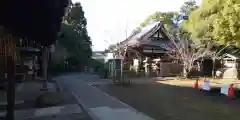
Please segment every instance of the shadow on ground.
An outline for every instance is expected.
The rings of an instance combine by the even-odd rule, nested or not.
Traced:
[[[212,93],[207,93],[199,90],[188,87],[171,86],[166,84],[157,83],[155,84],[134,84],[128,87],[110,85],[99,85],[94,87],[96,87],[112,96],[117,98],[127,104],[131,106],[140,112],[142,112],[158,120],[218,120],[239,120],[240,118],[239,112],[240,100],[231,100],[226,97],[219,94],[220,89],[214,89]]]
[[[16,89],[16,95],[15,95],[17,100],[20,100],[25,101],[21,104],[17,104],[16,107],[15,105],[16,109],[22,109],[39,108],[50,107],[60,105],[77,103],[73,96],[67,92],[63,91],[61,91],[61,92],[57,90],[57,86],[55,82],[53,81],[47,83],[48,89],[49,90],[45,91],[42,90],[41,91],[43,82],[41,81],[27,81],[18,85]]]
[[[47,84],[47,91],[42,89],[42,86],[44,81],[24,81],[26,82],[19,83],[16,87],[16,91],[15,98],[16,96],[16,101],[22,101],[20,102],[15,104],[15,119],[20,120],[26,119],[35,120],[92,120],[88,114],[84,111],[82,111],[82,107],[79,107],[77,99],[70,92],[66,90],[62,91],[59,91],[59,87],[57,86],[56,81],[49,81]],[[5,107],[6,101],[6,92],[1,92],[1,95],[0,99],[2,111],[5,110],[4,105]],[[56,110],[56,107],[65,107],[69,105],[76,105],[78,109],[72,109],[72,106],[69,110],[65,110],[61,108],[59,109],[61,110]],[[38,111],[44,110],[44,112],[42,113]],[[45,108],[45,109],[41,109],[41,108]],[[46,111],[47,107],[48,111]]]

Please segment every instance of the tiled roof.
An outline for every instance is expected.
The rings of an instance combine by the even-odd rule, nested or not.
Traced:
[[[164,28],[162,27],[164,26],[160,23],[162,22],[157,21],[151,21],[150,23],[141,29],[137,31],[133,32],[133,34],[125,40],[120,43],[120,44],[124,45],[126,44],[130,46],[143,45],[143,44],[155,46],[161,46],[161,44],[165,44],[166,42],[170,42],[169,41],[167,37],[166,40],[155,40],[148,38],[150,37],[160,29]],[[162,43],[163,41],[164,43]]]

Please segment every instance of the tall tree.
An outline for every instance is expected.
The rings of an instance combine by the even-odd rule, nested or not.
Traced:
[[[180,18],[177,19],[180,20],[181,20],[180,25],[180,32],[181,36],[182,36],[189,39],[191,37],[191,33],[188,32],[185,28],[186,24],[189,14],[193,11],[199,7],[196,5],[196,1],[194,0],[190,0],[185,2],[184,3],[181,7],[180,10],[180,14],[181,14]],[[187,18],[183,18],[183,17],[187,17]]]
[[[140,27],[142,27],[146,26],[149,22],[153,20],[156,21],[161,21],[164,25],[166,29],[170,29],[171,28],[175,25],[172,19],[173,19],[174,16],[179,16],[179,14],[175,12],[157,12],[153,13],[154,14],[148,16],[140,25]]]
[[[180,62],[183,66],[183,75],[184,77],[188,77],[190,72],[192,72],[194,68],[195,68],[199,69],[200,63],[196,61],[204,57],[213,55],[211,50],[212,46],[210,43],[202,44],[196,44],[192,41],[190,37],[188,37],[182,36],[179,30],[176,30],[176,31],[169,34],[170,40],[171,40],[171,44],[164,45],[165,50],[167,50],[169,56],[174,60],[176,60]],[[197,63],[197,67],[195,67],[195,63]]]
[[[187,22],[186,20],[186,27],[185,27],[192,35],[194,37],[200,40],[214,40],[216,43],[225,45],[234,42],[236,43],[239,48],[240,46],[240,32],[238,28],[240,27],[240,24],[239,20],[240,16],[240,1],[238,0],[203,0],[201,7],[200,7],[191,13]]]
[[[236,42],[238,47],[240,47],[240,29],[239,31],[240,25],[240,21],[239,23],[240,17],[240,1],[238,0],[226,0],[223,6],[222,10],[215,21],[214,20],[213,29],[213,38],[217,40],[219,42],[223,44],[228,44],[234,41]]]
[[[199,7],[196,5],[196,1],[194,0],[190,0],[186,2],[183,2],[185,3],[181,6],[180,10],[180,14],[179,12],[156,12],[148,16],[140,25],[140,27],[144,27],[146,24],[152,20],[161,21],[165,26],[170,27],[175,25],[174,20],[178,21],[180,20],[182,16],[180,15],[190,15],[188,14]]]
[[[77,59],[79,64],[84,65],[90,61],[92,53],[91,44],[92,46],[91,40],[88,34],[87,29],[87,23],[86,19],[84,15],[84,12],[80,3],[75,3],[75,4],[69,7],[69,11],[68,12],[65,16],[64,18],[64,22],[62,24],[61,32],[61,36],[58,40],[61,46],[63,46],[69,52],[70,56],[71,56]]]
[[[187,16],[194,10],[198,8],[198,7],[195,0],[189,0],[191,1],[184,2],[184,3],[181,7],[180,12],[156,12],[153,14],[147,17],[140,25],[140,27],[143,27],[151,21],[151,20],[160,21],[164,24],[164,28],[165,27],[167,31],[172,31],[170,32],[176,31],[173,29],[180,29],[180,31],[179,31],[181,35],[186,37],[190,37],[190,33],[186,30],[185,29],[184,27],[186,23],[185,21],[180,23],[180,28],[177,24],[179,24],[178,22],[181,21],[183,16]]]
[[[190,12],[198,8],[197,4],[196,6],[196,1],[194,0],[190,0],[185,2],[184,3],[181,7],[180,9],[180,13],[184,14],[185,15],[189,15]]]

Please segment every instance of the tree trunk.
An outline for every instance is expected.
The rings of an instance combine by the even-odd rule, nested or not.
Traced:
[[[186,78],[188,77],[188,73],[189,71],[188,67],[188,63],[184,62],[183,65],[183,77]]]
[[[188,77],[188,69],[184,67],[183,70],[183,77],[186,78]]]
[[[215,74],[215,58],[213,59],[212,70],[212,78],[214,78]]]

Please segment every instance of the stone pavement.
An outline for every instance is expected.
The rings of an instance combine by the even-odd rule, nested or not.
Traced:
[[[42,88],[42,83],[40,82],[34,81],[30,81],[28,82],[24,82],[16,85],[16,89],[15,96],[16,102],[14,103],[19,104],[24,103],[24,101],[31,99],[35,99],[37,97],[42,93],[44,92],[40,91],[40,88]],[[3,91],[0,91],[0,106],[7,105],[7,92]],[[56,92],[56,89],[54,83],[48,83],[48,91]]]
[[[69,104],[71,105],[55,106],[56,107],[41,108],[35,109],[37,108],[25,110],[16,110],[15,113],[15,119],[18,120],[27,120],[31,119],[32,120],[36,120],[42,118],[40,119],[46,118],[44,119],[51,118],[51,120],[55,117],[62,116],[70,115],[73,114],[77,114],[81,115],[82,111],[80,107],[76,104]]]
[[[96,82],[97,77],[94,76],[81,74],[82,75],[71,75],[63,76],[57,80],[62,89],[67,89],[67,90],[72,92],[74,96],[78,99],[79,102],[92,118],[96,120],[153,120],[153,119],[135,110],[129,106],[122,102],[110,96],[96,88],[92,86],[87,82],[85,81],[92,81]]]
[[[48,86],[48,92],[52,93],[54,95],[59,96],[60,101],[61,99],[61,103],[56,106],[43,108],[36,108],[36,103],[37,105],[36,99],[41,95],[47,91],[41,91],[42,86],[42,82],[40,81],[26,81],[16,86],[16,100],[15,119],[18,120],[91,120],[82,110],[75,98],[68,92],[61,92],[57,91],[57,85],[53,81],[48,83],[47,88]],[[6,111],[5,106],[7,104],[6,99],[6,92],[0,92],[1,97],[0,98],[0,105],[2,109],[0,111],[0,115],[2,118],[6,115]]]

